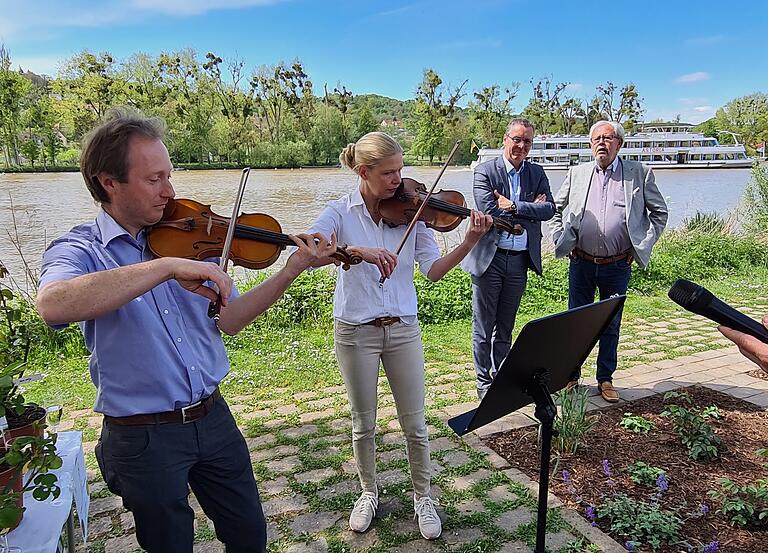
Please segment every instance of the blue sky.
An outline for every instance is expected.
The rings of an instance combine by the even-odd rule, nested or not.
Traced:
[[[682,117],[684,121],[699,122],[713,115],[716,109],[736,97],[759,91],[768,92],[768,3],[763,1],[656,1],[464,0],[367,1],[359,0],[0,0],[0,39],[10,51],[14,65],[53,75],[61,61],[84,49],[95,52],[108,51],[120,59],[139,51],[154,54],[191,46],[203,57],[210,50],[222,57],[241,56],[249,68],[300,58],[320,93],[324,82],[331,88],[339,82],[356,94],[373,92],[402,99],[411,98],[425,68],[434,68],[446,82],[455,85],[468,78],[467,92],[492,84],[522,83],[514,108],[520,110],[530,97],[530,80],[550,75],[553,80],[570,82],[567,94],[578,97],[592,95],[595,85],[610,80],[619,85],[635,81],[644,100],[645,119]]]

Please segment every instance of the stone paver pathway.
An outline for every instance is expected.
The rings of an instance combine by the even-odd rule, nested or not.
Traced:
[[[435,495],[439,498],[444,526],[443,537],[433,542],[422,540],[413,517],[412,498],[404,441],[386,380],[381,378],[377,436],[380,509],[370,531],[357,535],[347,529],[347,516],[359,490],[350,441],[351,427],[344,387],[338,386],[293,394],[283,389],[275,390],[269,400],[256,401],[248,396],[227,398],[247,438],[268,521],[270,551],[296,553],[358,551],[382,552],[479,551],[531,551],[535,532],[535,499],[538,485],[482,444],[482,436],[533,423],[525,413],[514,413],[459,440],[444,423],[450,417],[476,407],[473,370],[470,365],[450,366],[434,362],[427,367],[427,396],[429,431],[432,450]],[[625,368],[614,376],[623,399],[630,400],[697,383],[720,390],[764,407],[768,406],[768,382],[744,374],[755,369],[715,330],[713,324],[698,317],[683,313],[669,320],[635,320],[623,328],[620,361]],[[106,489],[93,462],[92,453],[101,420],[90,411],[71,412],[61,428],[82,428],[89,461],[92,494],[89,546],[80,545],[80,551],[111,553],[138,551],[132,517]],[[625,551],[619,545],[550,495],[550,506],[555,508],[549,522],[548,547],[555,552],[574,542],[592,543],[607,553]],[[196,515],[195,552],[221,552],[211,524],[191,496]],[[590,410],[606,406],[594,388]],[[768,306],[760,305],[743,311],[755,316],[768,310]]]

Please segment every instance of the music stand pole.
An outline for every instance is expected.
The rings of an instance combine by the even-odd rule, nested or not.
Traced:
[[[533,553],[546,553],[545,545],[547,510],[548,492],[552,437],[558,435],[553,426],[557,413],[557,409],[548,388],[549,371],[540,371],[534,377],[530,388],[526,391],[534,400],[536,406],[534,415],[541,423],[541,447],[537,521],[536,545]]]

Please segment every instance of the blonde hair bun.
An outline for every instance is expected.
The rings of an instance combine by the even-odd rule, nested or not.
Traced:
[[[340,164],[347,167],[351,169],[355,168],[355,143],[349,143],[342,151],[339,157]]]
[[[357,172],[360,166],[372,167],[390,156],[403,153],[402,147],[398,144],[396,140],[384,132],[376,131],[367,134],[362,137],[355,143],[348,144],[342,151],[339,158],[341,164]]]

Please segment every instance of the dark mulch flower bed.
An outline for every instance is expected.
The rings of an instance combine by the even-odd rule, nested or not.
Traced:
[[[720,505],[706,494],[709,490],[721,490],[718,479],[727,478],[743,486],[768,477],[765,460],[756,453],[759,449],[768,447],[768,412],[746,402],[706,388],[695,386],[687,389],[694,406],[705,407],[713,404],[720,409],[721,419],[710,421],[724,447],[719,457],[709,462],[691,460],[668,418],[659,415],[665,407],[663,394],[608,408],[596,413],[597,422],[585,438],[576,455],[561,457],[551,480],[550,489],[570,507],[576,509],[604,531],[610,534],[610,521],[595,516],[595,511],[617,492],[623,492],[634,499],[660,502],[662,508],[672,510],[684,521],[680,534],[682,542],[653,549],[646,544],[635,551],[657,551],[665,553],[692,551],[759,552],[768,549],[768,520],[761,527],[732,527],[725,515],[715,513]],[[529,427],[490,437],[486,443],[512,465],[534,479],[538,479],[538,452],[536,427]],[[637,485],[630,477],[627,468],[637,460],[665,470],[669,488],[662,492],[658,487]],[[648,434],[635,433],[619,425],[625,413],[642,416],[656,425]],[[625,537],[613,535],[618,542],[625,543]]]

